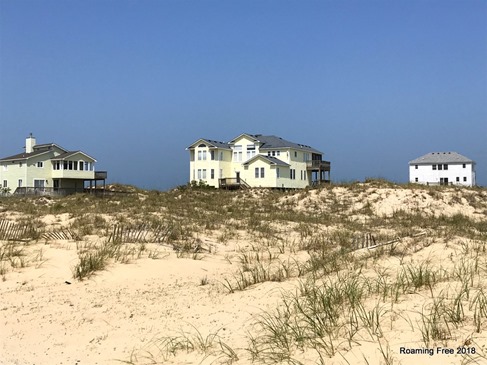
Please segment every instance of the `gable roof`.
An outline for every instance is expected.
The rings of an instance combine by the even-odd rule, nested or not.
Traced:
[[[77,153],[81,153],[95,162],[97,160],[82,151],[68,151],[65,149],[54,143],[47,143],[45,144],[37,144],[33,146],[33,152],[27,153],[25,152],[10,156],[0,159],[0,161],[5,161],[26,160],[32,157],[38,156],[47,153],[52,152],[56,152],[61,154],[49,158],[52,160],[62,160],[67,158]]]
[[[270,135],[266,136],[257,134],[255,135],[248,135],[257,141],[261,143],[260,149],[268,149],[287,148],[291,148],[304,151],[319,154],[323,153],[307,145],[295,143],[274,135]]]
[[[78,153],[83,155],[96,162],[96,159],[83,152],[78,150],[79,151],[69,151],[59,155],[53,157],[51,160],[63,160],[67,159],[72,156],[78,154]]]
[[[5,161],[22,160],[26,160],[32,157],[40,155],[45,153],[50,152],[50,151],[46,149],[41,149],[43,150],[37,150],[30,153],[25,153],[25,152],[10,156],[0,159],[0,161]]]
[[[49,150],[53,148],[51,147],[56,147],[61,150],[63,151],[67,151],[66,149],[54,143],[48,143],[44,144],[37,144],[33,146],[34,151],[37,150],[42,150],[40,149]]]
[[[229,149],[231,149],[230,148],[228,144],[229,143],[217,141],[208,139],[200,138],[188,147],[186,149],[194,148],[196,146],[202,142],[203,142],[210,145],[210,147]]]
[[[257,155],[252,158],[246,161],[243,165],[248,165],[255,161],[255,160],[259,159],[263,160],[271,165],[287,166],[291,166],[290,165],[283,161],[275,157],[263,155]]]
[[[474,161],[456,152],[431,152],[409,162],[410,165],[417,164],[426,164],[447,163],[474,163]]]

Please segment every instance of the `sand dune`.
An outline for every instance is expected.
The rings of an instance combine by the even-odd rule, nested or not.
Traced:
[[[41,204],[34,199],[2,198],[0,219],[18,223],[35,222],[37,237],[28,240],[2,241],[0,322],[0,364],[109,364],[126,363],[219,364],[285,363],[320,364],[487,364],[487,285],[484,279],[487,272],[487,191],[483,189],[432,189],[372,183],[330,187],[302,192],[272,192],[265,190],[234,192],[199,191],[141,192],[136,196],[101,198],[79,196],[47,200]],[[107,257],[107,267],[81,279],[73,278],[82,253],[95,252],[106,245],[114,225],[140,227],[145,222],[144,228],[165,225],[172,230],[159,242],[115,242],[125,255]],[[294,305],[310,305],[309,292],[315,289],[331,292],[354,282],[361,296],[355,303],[349,297],[332,302],[318,310],[299,311]],[[42,233],[70,229],[79,239],[46,239]],[[394,241],[382,247],[358,249],[367,233],[373,236],[376,244]],[[324,322],[324,332],[311,332],[309,323]],[[328,308],[338,309],[335,326],[326,315]],[[22,250],[18,255],[12,254],[12,246]]]

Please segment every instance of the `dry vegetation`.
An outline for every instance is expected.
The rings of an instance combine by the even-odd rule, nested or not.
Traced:
[[[487,363],[487,283],[484,279],[487,273],[487,190],[479,188],[428,187],[396,184],[374,180],[369,182],[328,186],[317,189],[287,192],[267,190],[219,191],[201,188],[180,188],[167,192],[132,190],[131,194],[119,194],[103,198],[86,195],[78,195],[61,198],[0,198],[0,219],[27,227],[28,236],[0,241],[0,289],[3,299],[2,320],[9,326],[21,316],[12,295],[41,295],[39,278],[53,266],[70,269],[72,285],[90,293],[95,286],[114,295],[104,276],[108,270],[113,278],[130,264],[139,264],[131,272],[157,269],[176,276],[175,284],[159,283],[157,295],[134,284],[120,287],[116,298],[120,304],[151,305],[146,321],[123,327],[127,337],[123,348],[106,353],[99,349],[117,343],[117,330],[99,325],[91,343],[63,344],[78,347],[80,352],[94,351],[91,358],[101,363],[157,364],[161,363],[250,364],[284,363],[295,364],[478,364]],[[19,364],[35,360],[45,364],[74,359],[65,353],[49,349],[61,340],[54,338],[39,351],[47,353],[45,361],[34,352],[20,357]],[[15,363],[14,348],[22,349],[23,333],[0,349],[1,363]],[[402,354],[400,348],[434,350],[434,354]],[[54,252],[63,251],[72,261],[53,262]],[[182,288],[180,270],[194,282]],[[54,295],[49,301],[66,301],[65,292]],[[165,313],[156,304],[161,300],[168,303],[172,298],[175,304],[165,304]],[[453,354],[436,353],[438,347],[453,349]],[[42,275],[27,275],[36,270],[45,270]],[[79,302],[76,308],[82,312],[87,305]],[[112,305],[100,300],[99,308]],[[220,319],[231,313],[231,320]]]

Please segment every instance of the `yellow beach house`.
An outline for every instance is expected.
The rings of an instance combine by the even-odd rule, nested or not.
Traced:
[[[106,171],[95,172],[96,159],[81,151],[69,151],[54,143],[38,144],[31,133],[26,139],[25,150],[24,152],[0,159],[0,187],[3,193],[28,194],[39,194],[62,195],[78,192],[83,192],[87,186],[91,187],[96,186],[96,181],[103,181],[103,187],[107,176]]]
[[[262,187],[271,188],[303,188],[313,185],[330,181],[330,161],[323,161],[323,153],[307,145],[294,143],[273,135],[266,136],[258,134],[242,134],[228,142],[222,142],[201,138],[186,148],[190,153],[190,181],[203,182],[210,186],[218,188]]]

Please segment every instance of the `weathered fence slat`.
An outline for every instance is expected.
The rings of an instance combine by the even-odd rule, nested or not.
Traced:
[[[169,234],[170,230],[170,226],[158,225],[153,227],[148,224],[143,224],[134,227],[126,226],[120,224],[114,226],[112,231],[109,236],[108,241],[115,243],[123,243],[127,242],[134,243],[145,243],[150,242],[161,243],[165,241]]]
[[[35,231],[33,227],[27,223],[20,223],[12,222],[4,219],[0,221],[0,240],[24,240],[34,236]]]

